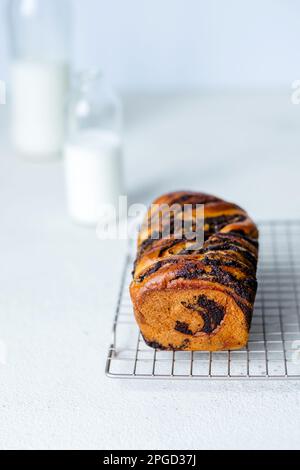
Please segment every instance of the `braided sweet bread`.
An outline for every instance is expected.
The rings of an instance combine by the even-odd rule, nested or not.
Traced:
[[[258,253],[258,230],[245,211],[236,205],[206,194],[189,192],[175,192],[161,197],[155,201],[155,207],[163,205],[183,207],[187,203],[191,209],[189,216],[195,226],[195,210],[196,204],[204,204],[204,245],[193,249],[193,242],[186,237],[184,232],[179,240],[173,227],[176,214],[168,219],[173,226],[168,237],[164,236],[164,213],[160,220],[158,237],[149,223],[149,219],[159,215],[150,210],[139,235],[137,256],[130,291],[136,319],[146,343],[155,349],[193,351],[200,350],[211,351],[240,349],[247,345],[257,286],[256,276]]]

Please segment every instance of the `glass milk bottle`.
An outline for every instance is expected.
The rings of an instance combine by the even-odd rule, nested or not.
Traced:
[[[12,115],[12,141],[17,152],[28,158],[41,161],[55,159],[61,155],[64,140],[65,126],[65,102],[68,89],[71,40],[71,17],[70,4],[68,0],[10,0],[8,5],[9,11],[10,38],[12,53],[11,73]]]
[[[119,199],[123,192],[122,167],[122,140],[121,136],[122,118],[122,108],[119,100],[99,71],[87,71],[79,74],[70,98],[68,112],[68,136],[65,146],[64,155],[68,205],[70,216],[78,223],[95,227],[103,215],[103,210],[108,207],[112,208],[112,216],[118,215]]]

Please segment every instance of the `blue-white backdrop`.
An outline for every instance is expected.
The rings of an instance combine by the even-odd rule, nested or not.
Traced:
[[[205,87],[268,87],[289,86],[292,81],[300,77],[300,0],[108,0],[70,0],[74,8],[75,17],[74,62],[76,68],[88,66],[101,66],[116,86],[122,89],[159,90],[169,90]],[[0,78],[8,78],[8,58],[5,31],[5,5],[11,0],[0,0]]]

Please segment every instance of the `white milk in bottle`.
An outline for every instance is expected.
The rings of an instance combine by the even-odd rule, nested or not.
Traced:
[[[36,161],[55,159],[62,154],[65,135],[65,111],[69,80],[72,34],[72,3],[68,0],[10,0],[7,6],[8,17],[7,19],[11,52],[11,131],[12,143],[18,154]]]
[[[74,221],[82,224],[94,226],[98,223],[104,205],[109,204],[116,208],[116,213],[118,213],[118,208],[119,196],[122,195],[123,188],[122,183],[122,148],[119,135],[111,131],[99,130],[87,130],[79,133],[74,140],[67,143],[65,147],[65,167],[67,191],[67,197],[69,212]]]
[[[123,215],[119,198],[123,195],[122,160],[122,105],[117,95],[99,70],[88,70],[80,73],[70,95],[68,106],[68,135],[64,150],[67,197],[69,213],[73,220],[81,224],[98,227],[108,219],[112,220],[121,219]]]
[[[51,159],[59,156],[63,146],[65,131],[65,103],[68,86],[69,66],[63,63],[39,62],[24,60],[13,61],[11,69],[12,103],[12,141],[17,152],[29,158],[35,159]]]

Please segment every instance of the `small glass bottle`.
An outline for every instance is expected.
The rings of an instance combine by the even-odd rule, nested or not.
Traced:
[[[103,208],[109,205],[115,209],[114,213],[118,215],[118,208],[119,198],[123,192],[122,163],[122,107],[119,99],[103,77],[100,71],[87,71],[80,74],[77,78],[70,97],[68,109],[68,135],[64,151],[68,206],[71,217],[77,222],[85,225],[96,226],[103,212]]]
[[[61,155],[65,132],[65,103],[69,80],[69,71],[71,51],[71,9],[69,0],[10,0],[8,7],[12,63],[11,64],[12,120],[12,138],[14,146],[19,153],[32,159],[45,160],[56,158]]]

